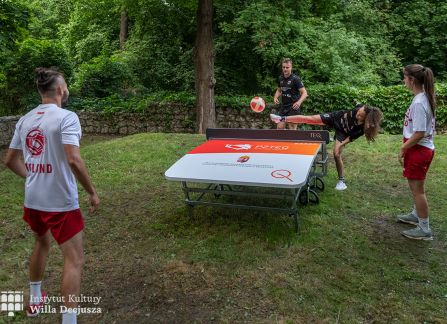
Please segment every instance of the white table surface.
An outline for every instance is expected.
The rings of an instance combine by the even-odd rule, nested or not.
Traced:
[[[166,180],[179,181],[236,185],[273,187],[284,188],[298,188],[305,184],[315,158],[321,148],[321,143],[315,143],[268,141],[237,140],[232,139],[228,140],[210,140],[197,147],[188,153],[171,166],[165,173]]]

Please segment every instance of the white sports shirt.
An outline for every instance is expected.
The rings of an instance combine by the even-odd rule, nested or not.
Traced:
[[[429,101],[427,96],[425,92],[417,94],[414,98],[412,102],[405,115],[404,125],[403,130],[403,134],[404,138],[408,139],[417,131],[424,131],[425,135],[417,144],[421,145],[433,150],[435,148],[433,140],[435,127],[435,119],[432,113]]]
[[[54,104],[41,104],[21,118],[17,124],[10,148],[22,150],[27,173],[25,188],[25,199],[24,206],[31,209],[50,212],[69,211],[79,208],[77,187],[76,180],[67,161],[66,155],[62,144],[68,144],[78,146],[82,134],[78,116],[74,113],[61,108]]]

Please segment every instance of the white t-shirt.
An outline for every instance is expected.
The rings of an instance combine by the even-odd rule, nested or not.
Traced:
[[[429,101],[427,96],[425,92],[417,94],[414,98],[412,102],[405,115],[404,125],[403,130],[403,134],[404,138],[408,139],[417,131],[424,131],[425,135],[417,144],[421,145],[433,150],[435,148],[433,140],[435,128],[435,119],[432,113]]]
[[[17,124],[10,148],[22,150],[27,173],[25,188],[25,199],[24,206],[31,209],[50,212],[67,211],[79,208],[77,187],[76,180],[67,161],[63,144],[68,144],[78,146],[81,136],[81,128],[78,116],[73,112],[60,108],[54,104],[41,104],[21,118]]]

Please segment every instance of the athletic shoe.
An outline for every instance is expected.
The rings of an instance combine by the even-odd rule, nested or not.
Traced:
[[[274,123],[278,123],[283,121],[283,117],[275,114],[270,114],[270,118]]]
[[[418,227],[412,229],[401,232],[402,235],[408,238],[418,240],[433,240],[432,232],[429,228],[429,231],[427,232],[423,230],[420,226],[416,226]]]
[[[335,189],[341,191],[347,189],[347,187],[344,181],[341,180],[340,179],[336,185]]]
[[[397,221],[400,222],[414,225],[418,225],[418,217],[416,216],[411,212],[410,213],[402,215],[397,216]]]
[[[41,297],[41,302],[36,304],[35,303],[27,305],[26,312],[27,317],[35,317],[39,315],[40,311],[44,306],[46,301],[47,293],[45,292],[41,292],[42,298]]]

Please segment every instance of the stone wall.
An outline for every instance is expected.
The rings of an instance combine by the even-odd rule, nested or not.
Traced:
[[[154,105],[147,108],[146,112],[142,113],[117,113],[109,114],[90,112],[78,112],[82,127],[84,133],[107,134],[114,134],[125,135],[146,132],[194,133],[196,124],[195,117],[195,113],[193,108],[180,105],[170,104],[172,105]],[[246,108],[237,109],[233,108],[217,107],[216,110],[217,115],[216,117],[217,127],[226,128],[248,128],[269,129],[275,126],[270,122],[267,109],[263,113],[257,114]]]
[[[196,117],[195,112],[193,107],[186,107],[180,104],[171,104],[167,105],[151,105],[142,113],[117,113],[77,112],[81,122],[82,129],[84,134],[103,134],[126,135],[145,132],[188,133],[195,133]],[[216,117],[217,127],[222,128],[246,128],[269,129],[274,128],[273,124],[269,119],[269,115],[270,111],[269,106],[263,113],[254,113],[250,109],[245,107],[238,108],[216,107]],[[12,137],[15,125],[21,116],[12,116],[10,117],[0,117],[0,147],[8,145]]]
[[[7,116],[5,117],[0,117],[0,147],[7,146],[9,145],[12,137],[14,133],[16,123],[17,123],[20,118],[20,116]]]

